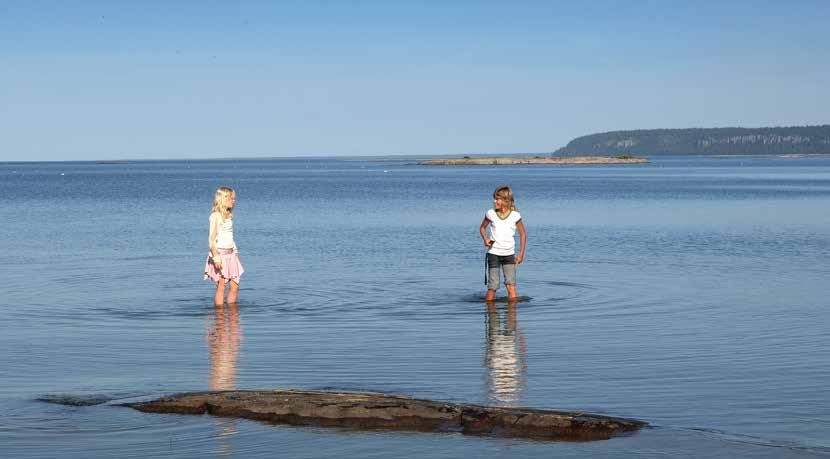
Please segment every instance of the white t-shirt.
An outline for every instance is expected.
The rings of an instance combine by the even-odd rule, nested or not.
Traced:
[[[233,219],[223,220],[220,217],[220,221],[215,242],[217,248],[229,249],[235,247],[233,236]]]
[[[486,213],[485,217],[490,221],[489,229],[490,229],[490,237],[494,242],[488,252],[489,253],[502,256],[515,254],[515,235],[517,222],[521,221],[521,215],[517,210],[512,210],[505,218],[501,218],[494,209],[490,209]]]

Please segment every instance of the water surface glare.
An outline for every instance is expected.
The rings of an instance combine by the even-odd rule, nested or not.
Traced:
[[[7,320],[1,324],[0,457],[272,457],[276,451],[288,457],[548,457],[552,456],[801,457],[830,456],[830,263],[830,157],[653,158],[651,164],[626,166],[423,167],[406,160],[347,160],[333,159],[136,162],[126,164],[66,163],[0,163],[0,188],[9,211],[0,231],[6,250],[4,301]],[[110,406],[108,402],[187,391],[285,388],[377,391],[454,402],[576,410],[646,420],[652,427],[632,435],[591,443],[555,443],[466,436],[287,427],[203,416],[152,415]],[[521,303],[484,305],[483,248],[477,231],[495,186],[512,185],[529,235],[527,257],[517,273]],[[238,190],[235,235],[246,270],[238,306],[213,307],[211,285],[202,280],[209,210],[214,190],[222,184]]]

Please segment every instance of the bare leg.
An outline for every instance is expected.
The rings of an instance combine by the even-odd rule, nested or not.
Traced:
[[[239,288],[239,284],[231,279],[229,283],[230,288],[227,299],[228,304],[236,304],[237,300]]]
[[[220,278],[216,285],[217,287],[214,298],[214,303],[216,306],[220,306],[224,304],[224,300],[225,286],[226,282],[224,278]]]
[[[509,284],[505,286],[508,292],[508,298],[511,299],[515,299],[517,295],[516,293],[516,289],[514,284]]]
[[[485,301],[491,302],[489,301],[494,301],[495,296],[496,292],[495,290],[488,290],[486,296]]]

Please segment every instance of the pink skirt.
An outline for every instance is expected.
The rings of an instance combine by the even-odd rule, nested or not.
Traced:
[[[233,249],[223,249],[219,248],[218,252],[222,262],[221,270],[216,268],[212,258],[209,254],[205,263],[204,274],[204,280],[211,279],[214,283],[218,283],[220,279],[224,279],[233,281],[239,284],[240,278],[244,272],[244,270],[237,254],[233,252]]]

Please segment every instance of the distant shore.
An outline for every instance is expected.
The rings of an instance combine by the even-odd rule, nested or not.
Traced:
[[[612,157],[598,156],[554,157],[538,157],[484,157],[470,158],[472,157],[439,159],[418,161],[418,165],[438,165],[443,166],[466,165],[511,165],[534,164],[554,164],[558,165],[581,164],[623,164],[648,163],[648,159],[629,156]]]

